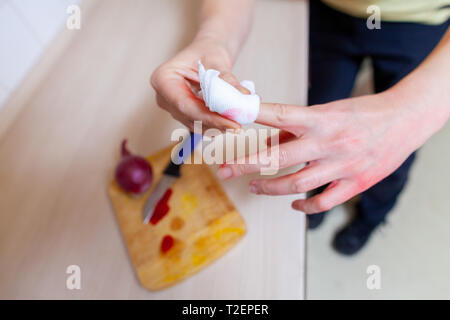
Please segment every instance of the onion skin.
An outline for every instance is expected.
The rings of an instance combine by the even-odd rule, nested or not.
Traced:
[[[121,150],[122,158],[117,167],[115,173],[115,179],[121,189],[126,192],[135,195],[139,195],[148,190],[152,183],[153,174],[151,166],[145,158],[131,154],[126,147],[127,140],[123,140]]]

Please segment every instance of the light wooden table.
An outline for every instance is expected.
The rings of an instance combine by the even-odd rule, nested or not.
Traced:
[[[250,195],[248,191],[248,177],[224,183],[225,189],[246,220],[248,233],[244,240],[228,254],[203,271],[178,285],[157,293],[148,292],[139,285],[128,257],[106,190],[119,155],[119,143],[123,137],[128,137],[133,150],[142,154],[149,154],[169,144],[171,130],[181,126],[156,106],[153,91],[148,84],[149,75],[162,62],[188,43],[194,34],[199,1],[133,0],[85,0],[82,7],[82,29],[78,31],[63,31],[19,89],[13,94],[0,116],[0,298],[119,299],[211,298],[300,299],[304,297],[305,216],[290,209],[290,197],[267,197]],[[234,69],[239,78],[254,79],[263,100],[301,104],[305,102],[307,82],[307,5],[305,1],[258,1],[253,31]],[[66,285],[66,267],[78,264],[81,268],[81,290],[67,290]]]

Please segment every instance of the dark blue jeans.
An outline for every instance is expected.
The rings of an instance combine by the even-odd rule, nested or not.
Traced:
[[[366,57],[371,57],[374,71],[374,84],[376,92],[381,92],[391,87],[413,70],[425,59],[437,44],[449,26],[449,21],[438,26],[413,23],[381,22],[381,29],[368,30],[365,19],[356,18],[332,9],[318,0],[310,0],[310,43],[309,68],[310,87],[308,93],[308,105],[320,104],[349,97],[353,88],[356,76],[362,61]],[[399,195],[405,186],[410,168],[416,154],[412,154],[395,172],[369,189],[362,193],[360,202],[358,206],[358,212],[368,223],[376,225],[384,221],[386,216],[394,206]],[[321,187],[315,193],[321,192],[325,187]]]

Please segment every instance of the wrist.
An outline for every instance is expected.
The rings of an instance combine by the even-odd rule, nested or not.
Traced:
[[[381,94],[387,98],[389,107],[394,108],[399,120],[402,122],[401,126],[408,133],[406,144],[410,144],[413,151],[421,147],[427,140],[444,126],[450,115],[450,109],[444,104],[440,100],[441,95],[438,90],[427,88],[427,86],[408,77],[390,89]]]
[[[222,71],[231,71],[233,64],[233,60],[232,55],[224,42],[220,38],[213,34],[199,33],[195,38],[191,44],[190,47],[194,48],[194,51],[199,53],[198,55],[198,59],[202,60],[203,64],[209,68],[213,68]]]
[[[235,30],[236,28],[232,26],[228,25],[223,21],[223,17],[212,16],[202,22],[200,27],[197,33],[194,41],[199,40],[206,40],[211,41],[218,44],[227,51],[227,52],[233,61],[236,58],[240,50],[241,45],[245,37],[249,30]]]

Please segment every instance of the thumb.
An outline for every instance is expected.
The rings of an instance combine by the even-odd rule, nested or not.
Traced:
[[[220,76],[219,74],[219,78],[220,78],[227,82],[236,88],[242,93],[245,94],[250,94],[251,92],[246,88],[242,86],[234,75],[230,72],[221,72]]]
[[[219,65],[221,64],[214,63],[208,62],[210,63],[204,63],[205,70],[212,69],[218,70],[220,73],[219,78],[220,78],[228,83],[237,89],[242,93],[245,94],[249,94],[251,93],[247,88],[243,87],[231,71],[231,69],[227,68],[223,68]],[[204,59],[207,61],[209,60]]]

